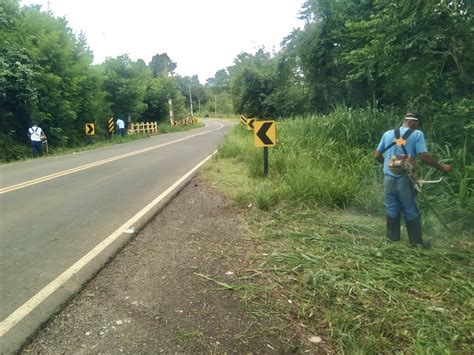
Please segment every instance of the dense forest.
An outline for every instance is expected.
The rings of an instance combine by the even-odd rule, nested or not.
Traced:
[[[472,74],[474,70],[473,51],[474,41],[471,2],[464,0],[307,0],[299,13],[305,24],[304,28],[295,30],[283,39],[281,51],[270,53],[263,48],[254,53],[238,53],[231,67],[221,69],[202,86],[197,76],[184,77],[174,74],[178,65],[165,53],[157,53],[148,64],[141,60],[133,61],[127,54],[107,59],[99,65],[93,65],[93,54],[83,33],[74,33],[65,18],[58,18],[36,6],[20,7],[18,0],[0,0],[0,160],[12,160],[27,154],[27,129],[33,119],[39,121],[53,146],[74,146],[84,143],[84,122],[95,122],[100,136],[105,134],[105,120],[107,116],[121,117],[133,121],[166,121],[168,117],[168,98],[172,99],[176,116],[183,117],[190,114],[189,89],[192,93],[192,102],[195,113],[202,115],[229,115],[233,113],[263,118],[273,117],[277,118],[318,113],[327,114],[340,104],[354,109],[369,107],[401,113],[408,110],[420,112],[424,118],[426,131],[441,144],[447,143],[454,148],[465,147],[468,153],[474,151],[472,140],[474,107]]]
[[[166,121],[169,117],[168,99],[172,98],[175,117],[180,118],[190,115],[189,89],[191,89],[194,110],[211,114],[228,115],[232,113],[231,97],[211,85],[201,85],[197,76],[183,77],[175,74],[177,64],[165,53],[157,53],[148,64],[141,60],[134,61],[126,54],[113,58],[108,58],[101,65],[93,65],[93,55],[83,33],[76,34],[68,25],[67,19],[54,17],[52,13],[43,10],[38,6],[20,7],[18,0],[0,0],[0,161],[14,160],[31,155],[26,132],[34,119],[47,133],[49,143],[52,147],[75,146],[85,144],[84,127],[85,122],[95,122],[98,137],[106,137],[106,119],[110,116],[123,118],[134,122],[149,121]]]

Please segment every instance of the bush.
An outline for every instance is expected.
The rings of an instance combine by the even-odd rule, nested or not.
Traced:
[[[0,135],[0,162],[8,162],[18,160],[26,159],[32,155],[30,146],[25,144],[20,143],[15,140],[9,135]]]

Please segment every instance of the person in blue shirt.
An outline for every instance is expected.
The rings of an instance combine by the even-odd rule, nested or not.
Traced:
[[[125,125],[124,121],[120,118],[118,118],[116,122],[118,129],[118,130],[120,137],[123,137],[124,135]]]
[[[451,171],[451,166],[447,164],[441,164],[428,153],[423,132],[417,129],[422,126],[419,115],[409,112],[405,116],[402,126],[398,130],[390,130],[384,133],[375,152],[375,157],[377,161],[383,164],[384,180],[384,199],[386,211],[387,239],[395,242],[400,240],[400,216],[403,211],[410,244],[414,245],[429,246],[422,238],[421,221],[421,216],[415,201],[416,193],[414,186],[414,173],[415,161],[417,157],[429,165],[445,173]]]

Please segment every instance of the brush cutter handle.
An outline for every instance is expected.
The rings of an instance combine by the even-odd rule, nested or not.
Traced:
[[[426,184],[432,184],[441,182],[443,179],[443,177],[437,180],[428,180],[416,179],[416,176],[414,175],[410,175],[410,179],[412,182],[414,186],[414,188],[417,192],[421,193],[423,185]]]
[[[438,183],[442,181],[443,179],[443,177],[439,178],[441,179],[435,180],[417,180],[417,184],[421,186],[425,184],[429,184]]]

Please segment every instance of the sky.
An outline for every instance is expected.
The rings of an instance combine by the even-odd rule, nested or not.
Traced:
[[[214,76],[217,71],[232,65],[235,58],[240,52],[254,53],[262,47],[269,51],[279,51],[281,41],[295,29],[304,25],[303,21],[298,19],[298,14],[305,0],[48,0],[21,0],[20,5],[39,4],[45,11],[49,7],[55,17],[65,17],[76,35],[82,30],[86,35],[88,44],[94,55],[94,64],[102,63],[106,57],[115,57],[127,53],[133,60],[142,59],[148,64],[154,54],[167,53],[171,60],[177,63],[176,73],[182,76],[198,75],[201,83],[205,83],[206,79]]]

